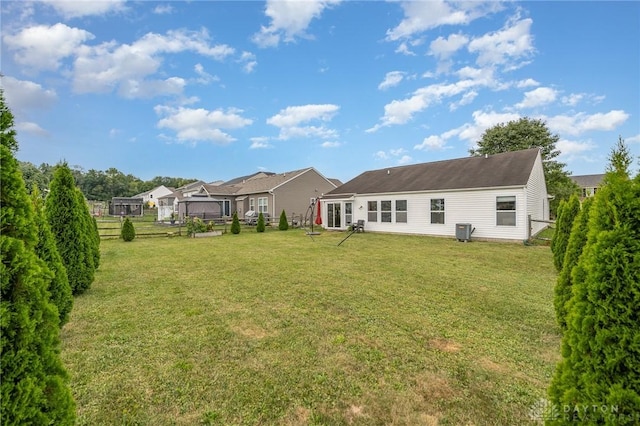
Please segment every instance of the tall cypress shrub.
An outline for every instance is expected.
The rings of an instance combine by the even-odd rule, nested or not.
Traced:
[[[93,252],[87,243],[85,220],[82,213],[82,208],[78,204],[75,181],[70,169],[66,163],[57,165],[50,186],[50,191],[45,202],[45,210],[48,221],[55,238],[57,247],[65,266],[73,294],[80,294],[90,287],[94,278]]]
[[[51,300],[57,308],[61,327],[66,323],[73,305],[73,300],[71,288],[68,280],[67,273],[56,245],[55,240],[45,216],[43,202],[38,187],[34,186],[31,195],[31,201],[34,208],[34,223],[38,231],[38,242],[35,247],[36,255],[44,261],[53,274],[53,278],[48,288]]]
[[[586,410],[571,411],[570,419],[561,419],[560,424],[584,421],[594,424],[635,424],[640,410],[640,211],[640,175],[632,180],[628,177],[628,171],[614,165],[613,169],[606,174],[604,186],[597,193],[589,214],[587,242],[575,268],[572,273],[573,291],[567,318],[567,329],[562,340],[562,356],[549,390],[550,399],[556,405],[564,407],[606,407],[611,411],[615,410],[615,417],[610,419],[601,416],[602,411]]]
[[[58,311],[50,299],[49,288],[54,277],[44,261],[37,256],[35,251],[38,235],[33,208],[29,198],[17,163],[4,139],[7,134],[2,125],[3,142],[0,146],[0,208],[1,212],[0,237],[0,356],[1,371],[0,390],[0,424],[13,425],[29,424],[40,425],[44,424],[73,425],[75,418],[75,406],[68,382],[68,377],[60,358],[59,324]],[[1,94],[3,123],[7,112]]]
[[[88,267],[95,271],[98,268],[100,260],[99,235],[97,233],[97,226],[94,222],[94,218],[92,217],[84,195],[80,189],[76,185],[76,201],[78,210],[78,214],[82,219],[84,244],[85,244],[89,253],[88,260]]]
[[[265,221],[264,216],[262,212],[260,212],[258,218],[256,229],[256,231],[260,233],[265,232]]]
[[[579,259],[587,240],[589,213],[591,207],[593,203],[593,198],[587,198],[582,202],[581,209],[574,221],[568,242],[563,263],[563,267],[558,277],[554,291],[555,295],[554,300],[557,321],[562,330],[566,330],[567,305],[572,295],[572,273]]]
[[[283,209],[280,216],[279,223],[279,230],[284,231],[288,230],[289,226],[287,219],[287,217],[284,209]]]
[[[234,212],[232,220],[231,228],[230,229],[233,234],[239,234],[241,230],[239,219],[237,213],[238,212]]]
[[[564,202],[559,215],[556,221],[556,226],[551,245],[551,249],[553,254],[554,265],[558,272],[562,270],[563,263],[568,241],[570,236],[574,220],[580,210],[580,203],[577,196],[574,194],[565,202]]]

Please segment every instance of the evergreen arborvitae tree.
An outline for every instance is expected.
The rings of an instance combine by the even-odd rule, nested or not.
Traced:
[[[562,330],[566,330],[567,304],[571,298],[572,294],[572,271],[576,265],[586,243],[587,237],[589,214],[590,209],[593,203],[593,198],[589,197],[582,202],[581,209],[574,221],[573,225],[567,246],[563,263],[563,267],[559,274],[555,288],[554,304],[558,323]]]
[[[554,264],[558,272],[562,270],[563,263],[568,241],[570,236],[574,220],[580,210],[580,203],[576,194],[574,194],[564,203],[559,216],[556,221],[556,226],[551,245],[551,249],[553,253]]]
[[[0,424],[7,425],[34,424],[73,425],[75,420],[75,405],[68,383],[68,376],[60,359],[59,322],[57,309],[50,299],[49,288],[54,277],[44,261],[37,256],[35,250],[38,239],[38,230],[35,223],[34,212],[21,175],[18,164],[4,140],[7,135],[2,127],[3,142],[0,146],[0,207],[1,213],[0,236],[0,351],[1,360],[0,401]],[[10,114],[0,93],[2,108],[2,121],[5,122],[4,114]]]
[[[287,218],[284,208],[280,216],[279,223],[279,230],[284,231],[288,230],[289,226],[287,219]]]
[[[36,255],[40,258],[45,261],[48,267],[53,274],[53,278],[48,288],[52,302],[57,307],[61,326],[67,323],[73,304],[73,298],[71,288],[68,280],[67,273],[56,245],[54,236],[46,219],[44,211],[43,201],[37,186],[34,186],[31,196],[31,201],[34,208],[34,223],[38,230],[38,242],[35,247]]]
[[[127,217],[126,217],[123,224],[121,231],[121,237],[125,242],[129,242],[133,240],[134,239],[136,235],[134,226],[131,220]]]
[[[79,204],[75,183],[71,170],[65,162],[56,167],[50,186],[50,192],[45,201],[45,212],[56,241],[56,245],[62,258],[73,294],[80,294],[90,287],[93,281],[95,272],[93,260],[94,254],[87,242],[85,221],[82,208]]]
[[[262,233],[260,232],[265,232],[265,221],[264,216],[262,212],[260,212],[258,218],[256,229],[257,232]]]
[[[91,215],[89,208],[83,193],[77,186],[76,188],[76,192],[78,212],[82,219],[82,223],[84,228],[83,233],[85,239],[84,243],[87,247],[89,253],[88,260],[89,265],[94,271],[98,268],[100,260],[100,246],[99,235],[97,231],[97,226],[94,219]]]
[[[631,181],[627,171],[613,164],[613,168],[606,175],[603,186],[597,193],[589,214],[589,227],[586,244],[576,266],[572,272],[573,292],[567,317],[567,328],[562,341],[562,360],[559,364],[549,390],[550,401],[560,407],[615,407],[615,419],[598,418],[600,411],[571,411],[572,418],[560,422],[587,421],[591,424],[636,424],[640,406],[640,278],[640,175]]]
[[[241,230],[240,223],[238,217],[237,212],[234,212],[232,220],[231,228],[230,228],[232,233],[235,234],[239,234]]]

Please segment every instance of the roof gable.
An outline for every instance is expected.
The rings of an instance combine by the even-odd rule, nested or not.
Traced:
[[[509,186],[523,186],[527,184],[539,152],[538,148],[529,149],[486,156],[470,157],[382,169],[365,172],[330,192],[326,195],[381,193],[467,189]]]

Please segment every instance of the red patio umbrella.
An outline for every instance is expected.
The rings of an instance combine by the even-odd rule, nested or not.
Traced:
[[[317,201],[317,215],[315,220],[315,224],[317,225],[321,225],[322,224],[321,211],[321,206],[319,198]]]

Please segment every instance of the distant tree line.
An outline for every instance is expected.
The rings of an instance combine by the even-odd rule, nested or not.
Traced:
[[[158,176],[148,181],[144,181],[134,175],[124,173],[115,168],[110,168],[104,171],[92,169],[85,171],[81,166],[69,166],[77,186],[88,200],[95,201],[108,201],[115,197],[127,197],[147,191],[162,185],[176,188],[197,180],[193,179],[163,176]],[[45,194],[53,178],[55,166],[45,163],[37,166],[29,162],[18,162],[27,188],[37,187],[41,194]]]

